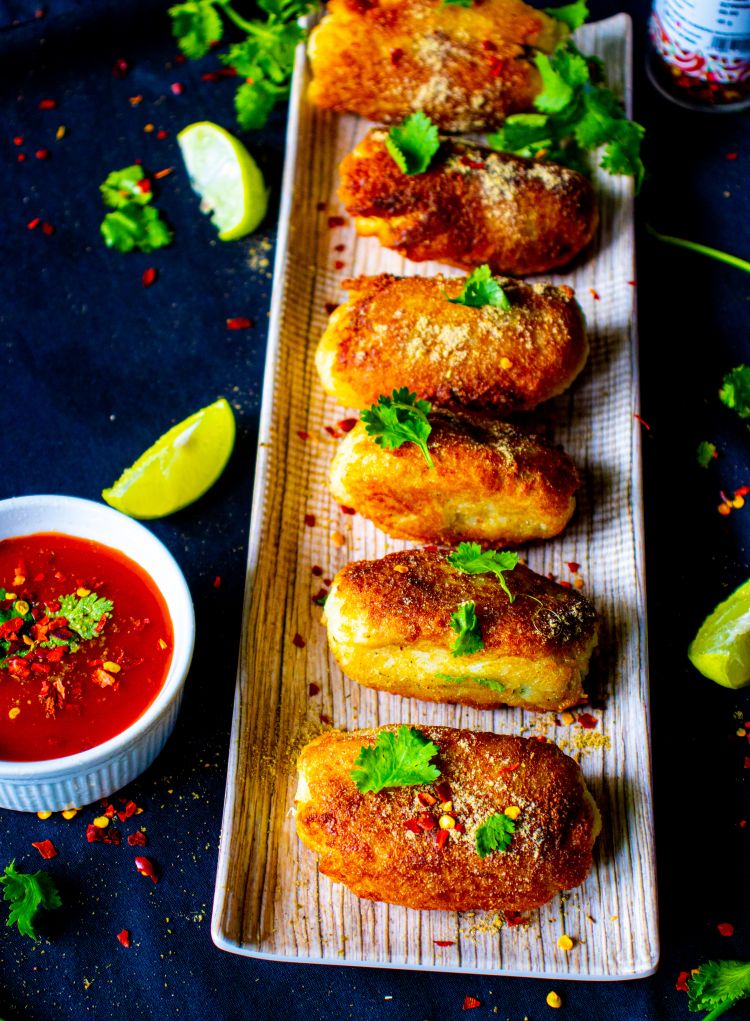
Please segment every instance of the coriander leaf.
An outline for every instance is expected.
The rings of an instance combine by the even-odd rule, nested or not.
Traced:
[[[386,138],[386,148],[403,173],[412,176],[426,171],[439,148],[439,139],[437,127],[428,116],[421,112],[416,112],[407,117],[400,126],[395,126],[390,129]]]
[[[548,116],[540,113],[510,115],[504,122],[502,129],[488,136],[487,142],[495,149],[512,152],[530,157],[536,154],[537,150],[542,147],[548,148],[552,143],[551,133],[548,127]]]
[[[550,57],[545,54],[537,54],[535,61],[542,78],[542,91],[535,97],[534,104],[537,109],[545,113],[557,113],[563,110],[571,101],[573,97],[573,88],[553,66]]]
[[[710,961],[702,965],[696,974],[692,974],[687,980],[688,1006],[690,1011],[695,1012],[706,1010],[711,1011],[702,1021],[713,1021],[743,998],[750,996],[750,963],[731,960]]]
[[[510,591],[503,573],[513,571],[518,563],[519,558],[516,552],[489,550],[483,551],[478,542],[462,542],[454,552],[448,555],[447,559],[451,566],[458,570],[471,575],[490,573],[495,574],[510,603],[514,603],[515,597]]]
[[[452,675],[437,672],[434,676],[438,679],[450,683],[477,683],[492,690],[501,692],[506,689],[506,685],[494,679],[470,674],[466,675]]]
[[[117,209],[133,202],[139,205],[145,205],[152,200],[152,192],[148,178],[140,165],[132,165],[123,169],[111,172],[100,187],[100,191],[105,205]],[[139,182],[146,182],[142,186]]]
[[[391,398],[381,394],[377,404],[372,405],[369,410],[361,410],[360,417],[365,425],[367,434],[373,437],[376,443],[387,449],[396,449],[406,442],[413,442],[419,447],[430,469],[435,467],[427,447],[427,440],[432,430],[427,415],[431,409],[430,403],[424,400],[418,400],[416,395],[404,387],[393,391]]]
[[[66,619],[69,628],[74,631],[84,639],[91,639],[99,636],[102,629],[102,623],[113,610],[113,603],[108,599],[97,596],[94,591],[85,596],[79,597],[74,594],[64,595],[59,598],[60,608],[56,615]],[[48,608],[45,608],[47,613],[52,615]]]
[[[505,851],[509,847],[516,829],[515,821],[503,814],[496,813],[489,816],[476,830],[476,849],[479,857],[483,859],[494,851]]]
[[[607,143],[600,165],[604,170],[613,175],[623,174],[634,177],[636,190],[640,190],[645,174],[645,168],[640,157],[640,148],[645,129],[635,122],[622,119],[615,122],[612,131],[612,137]]]
[[[200,59],[210,50],[211,44],[221,40],[223,33],[223,23],[211,0],[189,0],[169,8],[168,12],[172,19],[172,32],[183,54],[190,59]]]
[[[697,460],[700,467],[707,468],[713,460],[717,457],[717,448],[713,443],[706,441],[701,441],[698,445],[696,453]]]
[[[100,229],[107,247],[113,247],[122,252],[127,252],[137,248],[147,253],[167,245],[172,241],[172,232],[161,218],[158,210],[150,206],[140,206],[132,202],[106,215]]]
[[[725,375],[719,393],[720,400],[729,408],[736,411],[739,416],[744,419],[750,417],[750,366],[742,364],[734,368]]]
[[[573,132],[578,143],[585,149],[592,149],[609,141],[612,136],[613,126],[613,120],[622,119],[623,115],[622,105],[614,94],[607,88],[589,88],[584,91],[584,112],[573,128]],[[621,123],[630,123],[625,120]]]
[[[476,615],[474,602],[470,601],[461,604],[457,611],[451,615],[450,624],[452,629],[458,635],[450,649],[452,656],[461,656],[470,655],[484,649],[484,645],[479,624]]]
[[[33,924],[37,913],[40,908],[51,910],[61,907],[61,900],[54,882],[48,874],[40,871],[30,874],[17,871],[13,859],[0,876],[0,883],[3,887],[3,898],[9,902],[9,916],[6,922],[6,926],[16,925],[20,934],[25,935],[36,941],[39,939]]]
[[[580,27],[588,18],[589,12],[586,0],[576,0],[578,1],[564,6],[553,8],[547,8],[543,9],[544,13],[564,23],[573,31]]]
[[[268,87],[263,80],[251,83],[246,82],[236,90],[234,102],[238,123],[244,130],[259,130],[264,126],[277,101],[280,97],[274,89]]]
[[[511,305],[502,287],[492,276],[489,265],[484,264],[473,271],[465,281],[461,292],[457,297],[448,299],[450,303],[459,304],[470,307],[480,308],[488,305],[499,308],[504,311],[508,311]]]
[[[439,748],[417,729],[401,726],[395,735],[389,731],[380,731],[374,746],[362,746],[354,765],[359,769],[353,769],[350,774],[360,792],[378,792],[387,787],[400,787],[434,782],[439,776],[441,771],[429,761],[438,753]]]

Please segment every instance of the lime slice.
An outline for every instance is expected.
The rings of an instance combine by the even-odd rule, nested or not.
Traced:
[[[103,500],[116,509],[132,517],[143,519],[158,518],[172,513],[192,503],[207,491],[221,475],[233,449],[235,437],[235,421],[231,406],[222,398],[178,423],[162,436],[129,467],[111,487],[102,492]]]
[[[750,579],[739,587],[704,620],[688,650],[688,657],[695,667],[705,676],[723,686],[736,689],[747,685],[750,681]]]
[[[219,231],[219,238],[226,241],[240,238],[256,229],[262,221],[267,211],[268,194],[261,172],[256,163],[241,142],[223,128],[209,121],[202,121],[186,126],[177,137],[193,188],[201,198],[200,208],[205,213],[212,213],[211,220]]]

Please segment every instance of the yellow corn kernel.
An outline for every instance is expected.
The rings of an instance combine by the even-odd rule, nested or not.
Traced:
[[[154,131],[154,127],[153,123],[147,123],[144,127],[144,132],[149,133],[153,132]]]
[[[508,817],[512,820],[516,820],[521,813],[520,807],[514,805],[507,807],[504,811],[504,815]]]
[[[52,815],[52,811],[38,811],[36,814],[39,819],[43,821],[50,818]]]
[[[441,829],[448,830],[452,829],[456,826],[455,820],[452,816],[445,814],[439,818],[439,826]]]
[[[26,615],[29,611],[29,604],[24,600],[17,600],[15,604],[15,608],[18,614],[22,616]]]
[[[15,719],[19,715],[21,711],[19,707],[14,707],[9,710],[8,715],[10,719]]]
[[[76,591],[76,595],[81,598],[89,595],[91,590],[84,587],[79,587]]]
[[[557,941],[557,946],[561,949],[567,952],[573,949],[574,943],[573,939],[566,934],[562,934]]]
[[[60,140],[65,137],[66,132],[66,128],[64,125],[60,125],[57,129],[55,135],[56,140]]]
[[[164,639],[160,638],[158,641],[159,646],[162,650],[167,648],[167,644],[164,640]]]
[[[15,600],[17,597],[15,592],[6,592],[4,599],[8,601]]]
[[[718,506],[717,510],[721,515],[726,516],[730,514],[731,510],[731,506],[727,503],[723,503]]]
[[[105,661],[103,664],[103,669],[111,673],[118,673],[121,669],[120,665],[112,661]]]
[[[547,995],[546,1000],[547,1005],[552,1008],[557,1009],[562,1006],[562,1002],[561,998],[558,993],[554,991],[550,991]]]
[[[331,535],[331,540],[333,544],[340,547],[344,545],[346,541],[345,537],[342,533],[338,531],[334,531]]]
[[[109,818],[105,816],[98,816],[93,821],[93,825],[100,829],[104,829],[108,827],[109,823]]]
[[[73,819],[78,813],[78,808],[71,808],[62,811],[62,815],[64,819],[69,820]]]
[[[567,726],[572,724],[575,720],[575,716],[571,713],[566,711],[562,713],[560,718],[562,724]]]

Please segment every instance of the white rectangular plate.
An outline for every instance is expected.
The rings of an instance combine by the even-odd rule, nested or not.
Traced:
[[[601,647],[592,677],[607,694],[595,730],[564,724],[557,717],[508,709],[493,713],[403,699],[364,689],[344,678],[328,651],[319,605],[312,601],[322,581],[311,569],[317,565],[327,579],[350,560],[378,557],[407,545],[389,539],[360,517],[344,515],[327,492],[327,471],[337,440],[325,430],[355,412],[338,407],[322,391],[313,366],[314,349],[327,321],[327,307],[345,300],[339,283],[344,276],[385,272],[428,275],[445,269],[435,264],[411,264],[370,239],[357,239],[351,224],[330,226],[329,217],[339,215],[337,164],[369,127],[362,119],[320,112],[305,101],[309,71],[299,53],[292,95],[251,528],[244,621],[212,931],[217,946],[235,952],[269,959],[588,979],[638,977],[654,971],[658,955],[650,764],[641,488],[640,435],[635,323],[632,181],[597,173],[601,226],[592,252],[574,271],[551,279],[573,285],[586,314],[592,347],[590,362],[572,390],[543,408],[555,437],[570,453],[584,476],[577,515],[564,537],[528,550],[530,567],[572,581],[567,563],[578,562],[585,593],[594,600],[602,619]],[[293,812],[296,752],[328,723],[344,729],[398,722],[440,724],[513,733],[544,733],[578,758],[605,820],[591,874],[583,886],[530,915],[527,926],[501,926],[497,916],[416,911],[362,900],[318,874],[315,857],[296,839]],[[611,84],[629,102],[632,27],[626,14],[581,29],[580,46],[605,59]],[[555,943],[563,931],[577,939],[575,950],[565,954]]]

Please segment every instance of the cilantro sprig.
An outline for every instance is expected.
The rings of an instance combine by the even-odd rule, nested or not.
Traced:
[[[96,592],[91,592],[87,595],[80,597],[74,594],[70,594],[59,597],[60,608],[56,615],[66,618],[69,629],[74,631],[83,639],[90,639],[98,637],[102,631],[103,623],[113,611],[113,603],[108,599],[97,596]]]
[[[261,19],[246,19],[237,12],[228,0],[187,0],[168,9],[172,20],[172,31],[183,54],[191,60],[201,59],[223,39],[227,21],[245,36],[218,56],[222,63],[235,69],[242,81],[235,95],[235,108],[239,125],[245,129],[259,129],[263,127],[275,105],[288,97],[296,47],[306,34],[298,20],[316,6],[314,0],[258,0],[258,5],[267,16]]]
[[[455,551],[447,556],[448,562],[457,570],[472,575],[488,573],[493,573],[497,578],[510,603],[513,603],[516,597],[512,594],[505,579],[504,574],[514,570],[519,560],[518,554],[512,551],[482,550],[480,544],[475,542],[461,542]]]
[[[396,449],[408,442],[413,442],[419,447],[430,469],[434,469],[434,463],[427,447],[427,440],[433,429],[427,417],[432,405],[428,401],[417,399],[416,393],[411,393],[407,387],[392,390],[391,398],[381,394],[377,404],[373,404],[369,409],[361,410],[360,417],[365,426],[367,434],[371,436],[377,444],[387,449]]]
[[[709,441],[701,441],[698,445],[696,452],[696,457],[699,467],[708,468],[711,463],[718,455],[716,445]]]
[[[543,8],[544,13],[564,23],[573,31],[580,27],[587,19],[589,15],[588,6],[586,0],[576,0],[576,2],[566,5],[554,8]]]
[[[451,654],[456,657],[470,655],[484,649],[484,644],[479,623],[476,614],[475,604],[472,600],[461,604],[458,609],[450,617],[450,627],[458,635],[450,649]]]
[[[106,245],[125,253],[136,248],[147,253],[170,244],[173,236],[172,231],[162,219],[158,210],[150,204],[153,194],[149,179],[140,166],[134,165],[110,173],[100,188],[103,202],[113,210],[105,216],[100,229]]]
[[[429,167],[440,145],[437,127],[427,115],[420,111],[409,115],[400,126],[395,126],[390,129],[385,141],[387,150],[402,172],[410,176],[425,172]]]
[[[702,965],[697,972],[688,978],[687,985],[689,1011],[696,1012],[706,1010],[710,1012],[702,1021],[714,1021],[742,999],[750,996],[750,963],[732,960],[710,961]]]
[[[497,307],[504,311],[508,311],[511,307],[510,302],[500,284],[493,278],[489,264],[483,264],[475,269],[465,281],[461,291],[457,297],[447,299],[452,303],[477,308],[488,306]]]
[[[513,819],[503,814],[496,813],[489,816],[477,829],[475,833],[477,855],[483,859],[495,851],[506,851],[510,844],[516,829],[516,825]]]
[[[17,871],[13,859],[0,875],[0,883],[3,888],[3,899],[9,902],[9,915],[5,926],[17,925],[18,932],[38,942],[39,937],[34,926],[38,912],[42,909],[51,910],[61,907],[61,899],[53,879],[46,873],[40,871],[30,874]]]
[[[350,774],[360,792],[378,792],[388,787],[400,787],[434,782],[440,775],[440,770],[431,761],[438,752],[438,747],[416,728],[400,726],[396,734],[389,731],[380,731],[374,746],[362,746],[354,764],[356,768]]]
[[[729,408],[733,410],[743,419],[750,418],[750,366],[742,364],[737,366],[724,376],[719,394],[720,400]]]

